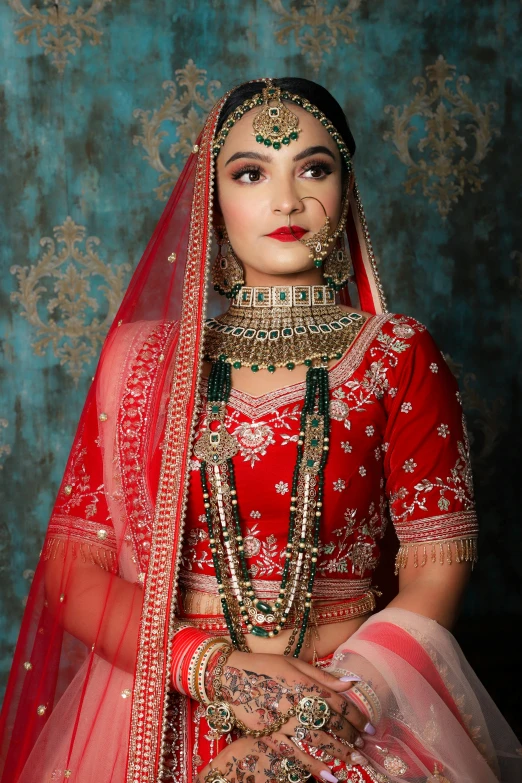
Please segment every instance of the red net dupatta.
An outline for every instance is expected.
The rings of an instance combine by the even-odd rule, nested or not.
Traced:
[[[170,650],[187,493],[189,459],[198,395],[212,237],[212,201],[214,193],[213,140],[226,94],[213,108],[141,258],[104,345],[93,383],[88,393],[28,599],[0,720],[0,779],[2,783],[35,783],[66,779],[80,782],[151,783],[167,768],[181,767],[190,779],[192,742],[187,726],[188,698],[170,693]],[[363,308],[378,313],[385,307],[360,202],[355,191],[347,230]]]

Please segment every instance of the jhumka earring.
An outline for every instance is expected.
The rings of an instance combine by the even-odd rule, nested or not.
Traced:
[[[240,263],[231,246],[225,226],[218,226],[214,228],[215,237],[219,247],[218,254],[212,266],[212,280],[214,285],[214,289],[227,298],[234,298],[244,284],[244,272]],[[222,249],[224,245],[228,245],[228,250],[224,255]]]
[[[339,292],[353,276],[353,268],[350,257],[346,249],[345,244],[344,237],[340,237],[337,241],[336,245],[324,261],[323,274],[326,283],[333,291]]]

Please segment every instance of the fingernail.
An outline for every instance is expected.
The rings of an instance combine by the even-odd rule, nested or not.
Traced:
[[[364,739],[360,736],[355,739],[353,744],[357,747],[361,748],[364,747]]]
[[[375,735],[376,731],[376,730],[372,724],[368,722],[365,726],[363,730],[366,733],[371,735]]]
[[[320,772],[320,776],[325,780],[329,781],[329,783],[339,783],[338,778],[337,778],[328,771],[324,770]]]
[[[363,765],[366,763],[366,759],[359,753],[355,752],[353,752],[350,757],[352,763],[356,764]]]
[[[340,682],[358,682],[362,680],[363,679],[355,675],[350,675],[352,676],[344,676],[339,679]]]

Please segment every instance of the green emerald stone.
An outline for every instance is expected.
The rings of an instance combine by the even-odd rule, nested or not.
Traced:
[[[289,362],[286,364],[286,368],[289,370],[293,370],[295,367],[295,363],[293,362]]]
[[[319,443],[318,439],[317,438],[313,438],[311,441],[311,446],[313,447],[317,447]]]
[[[268,371],[272,373],[275,372],[276,368],[274,365],[268,365],[267,368]]]
[[[217,405],[213,405],[211,411],[212,409],[212,413],[219,413],[219,406]]]
[[[307,466],[309,467],[313,467],[315,463],[316,462],[312,459],[308,459],[307,462]]]
[[[275,150],[279,150],[281,147],[281,143],[276,141],[276,142],[273,143],[273,147]]]
[[[263,143],[264,141],[264,137],[262,135],[258,134],[256,137],[256,141],[259,143]]]
[[[285,301],[287,296],[287,295],[285,291],[281,291],[279,295],[279,297],[281,301]]]
[[[273,125],[273,132],[279,132],[279,126],[275,125],[274,127]]]
[[[282,143],[284,145],[288,145],[290,142],[290,138],[286,136],[284,138],[283,136]]]
[[[268,138],[264,140],[264,145],[268,147],[272,145],[272,141]]]
[[[294,131],[295,132],[290,133],[290,139],[295,140],[298,138],[298,133]]]
[[[251,633],[256,636],[263,637],[268,637],[268,633],[269,633],[266,629],[259,626],[254,625],[252,628]]]
[[[240,369],[241,367],[241,362],[239,361],[237,361],[233,363],[233,367],[236,369]]]
[[[256,605],[257,609],[264,614],[268,614],[272,611],[272,607],[267,603],[263,601],[258,601]]]
[[[320,259],[315,259],[314,261],[314,265],[316,268],[320,268],[322,265],[322,260]]]
[[[311,426],[315,428],[319,426],[319,421],[317,418],[313,418],[311,422]]]
[[[305,366],[306,366],[310,367],[312,364],[312,360],[308,359],[307,358],[304,362]]]
[[[251,366],[251,370],[254,372],[257,372],[259,370],[259,366],[255,364]]]

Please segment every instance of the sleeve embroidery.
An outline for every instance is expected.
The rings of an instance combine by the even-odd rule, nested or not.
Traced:
[[[468,437],[456,381],[428,332],[422,331],[412,346],[394,384],[394,395],[387,398],[388,422],[384,438],[386,444],[385,457],[386,488],[391,516],[400,542],[395,571],[407,565],[409,553],[413,552],[414,566],[425,565],[428,561],[446,563],[477,560],[476,541],[478,532],[474,501]]]

